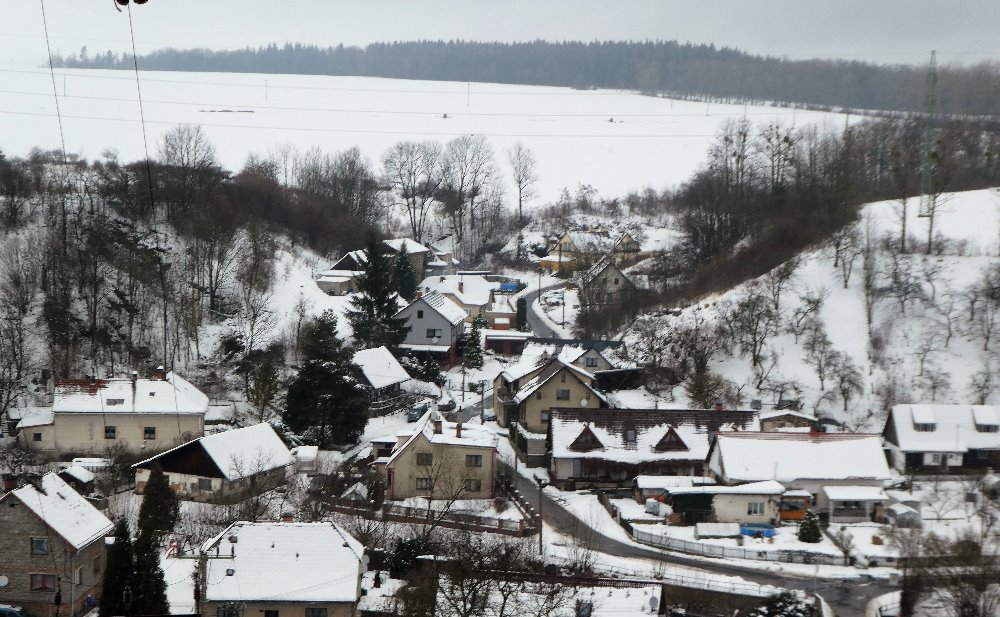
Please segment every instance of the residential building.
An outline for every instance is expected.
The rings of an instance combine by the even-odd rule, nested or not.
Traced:
[[[548,427],[549,476],[553,482],[569,486],[628,486],[638,476],[702,476],[712,438],[720,431],[759,431],[760,423],[756,411],[564,408],[551,410],[551,421]]]
[[[440,293],[433,292],[420,296],[396,314],[395,318],[406,318],[410,329],[400,347],[413,352],[419,356],[435,355],[443,364],[450,365],[457,361],[459,341],[464,332],[464,322],[467,316],[463,309]]]
[[[287,469],[295,462],[292,455],[268,422],[205,436],[134,464],[136,493],[142,493],[154,466],[159,465],[167,477],[169,485],[182,498],[196,501],[231,502],[270,490],[285,483]]]
[[[408,399],[403,396],[401,385],[412,378],[385,346],[361,350],[356,352],[353,357],[353,363],[357,365],[368,388],[371,406],[371,412],[375,415],[382,415],[400,409]]]
[[[454,275],[460,264],[459,260],[455,259],[453,249],[442,243],[446,240],[450,240],[450,236],[441,239],[441,241],[429,244],[428,247],[433,253],[433,258],[425,264],[425,272],[429,275]]]
[[[546,438],[553,409],[589,406],[604,408],[608,406],[606,396],[595,388],[593,374],[565,362],[557,357],[544,358],[529,359],[500,373],[494,381],[494,408],[499,426],[509,426],[511,438],[516,454],[530,466],[541,466],[545,464]]]
[[[637,290],[635,284],[629,276],[623,272],[611,257],[605,257],[597,262],[580,277],[580,303],[593,306],[620,303]]]
[[[716,481],[705,476],[685,476],[667,475],[663,476],[645,475],[638,475],[633,481],[634,498],[638,503],[643,504],[649,499],[653,499],[663,502],[670,490],[695,486],[716,485]]]
[[[777,431],[794,432],[813,432],[818,431],[819,425],[817,417],[809,413],[787,409],[779,410],[760,411],[761,430],[767,432]]]
[[[383,244],[391,255],[406,254],[410,260],[413,271],[418,279],[424,275],[428,263],[437,261],[436,256],[432,250],[410,238],[402,238],[398,239],[383,240]]]
[[[811,505],[832,522],[882,521],[888,499],[883,489],[884,483],[890,479],[890,473],[882,447],[882,439],[879,435],[842,433],[720,432],[715,437],[707,457],[709,474],[721,484],[733,485],[770,480],[780,482],[785,488],[809,492]]]
[[[387,500],[399,500],[414,497],[425,497],[429,499],[484,499],[493,497],[496,472],[497,439],[495,434],[479,426],[448,422],[436,411],[429,411],[421,418],[414,429],[397,434],[397,442],[388,453],[385,442],[377,440],[372,444],[373,451],[380,456],[372,464],[385,481]]]
[[[0,587],[0,603],[19,605],[33,615],[50,615],[56,592],[61,592],[65,614],[72,616],[88,612],[88,597],[96,601],[99,596],[105,565],[105,538],[113,529],[111,521],[53,472],[47,474],[0,496],[0,571],[6,583]]]
[[[20,439],[28,447],[53,456],[73,454],[104,454],[116,446],[132,450],[156,451],[166,449],[203,434],[205,417],[209,407],[209,397],[175,373],[168,373],[160,368],[152,379],[139,378],[134,371],[131,378],[73,380],[56,381],[52,407],[24,417],[19,424]]]
[[[498,282],[489,281],[482,276],[474,275],[441,275],[427,277],[418,284],[418,292],[425,294],[436,292],[443,295],[456,304],[466,312],[465,322],[471,324],[477,316],[488,320],[488,311],[493,307],[494,299],[494,292],[499,286]]]
[[[894,405],[890,411],[883,434],[893,466],[901,471],[934,473],[956,469],[974,469],[997,468],[1000,464],[1000,406],[976,405],[949,405],[926,404],[922,405]]]
[[[364,572],[364,547],[340,526],[330,522],[308,523],[236,522],[202,547],[200,560],[202,599],[198,612],[202,615],[221,617],[354,617],[361,594],[361,579]]]
[[[716,485],[670,489],[667,500],[673,511],[673,524],[692,525],[705,522],[720,523],[761,523],[777,525],[780,519],[781,496],[785,491],[785,487],[777,481],[768,480],[732,486]]]

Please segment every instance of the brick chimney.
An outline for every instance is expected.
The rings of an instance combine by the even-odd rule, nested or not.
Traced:
[[[415,298],[418,299],[422,297],[423,293],[423,291],[418,289],[415,293]]]
[[[714,408],[715,408],[715,411],[720,412],[726,410],[722,401],[716,401]]]
[[[439,418],[433,420],[433,424],[434,434],[442,434],[442,420]]]
[[[455,432],[456,438],[461,438],[462,436],[462,424],[461,419],[457,424],[456,422],[456,427]]]
[[[167,373],[166,369],[162,365],[158,365],[154,372],[154,377],[158,380],[165,381]]]
[[[459,281],[458,284],[458,289],[459,293],[464,293],[464,283],[463,281]]]

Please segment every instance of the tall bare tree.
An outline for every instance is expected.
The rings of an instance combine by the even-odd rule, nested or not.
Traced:
[[[430,141],[417,142],[413,141],[401,141],[389,148],[382,156],[382,171],[387,183],[401,202],[406,211],[412,237],[418,242],[423,242],[428,217],[433,207],[436,194],[442,183],[442,147],[438,142]]]
[[[538,181],[537,162],[531,150],[518,141],[507,152],[508,161],[511,168],[518,199],[518,223],[523,226],[524,221],[523,208],[525,203],[535,197],[535,185]]]

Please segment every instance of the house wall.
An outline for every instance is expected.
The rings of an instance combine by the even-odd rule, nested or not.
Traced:
[[[278,617],[305,617],[307,608],[326,608],[328,617],[353,617],[357,611],[357,603],[305,603],[275,602],[271,603],[259,602],[241,604],[242,617],[262,617],[265,610],[278,610]],[[225,603],[208,601],[204,603],[203,615],[207,617],[214,617]]]
[[[496,449],[488,447],[433,444],[422,433],[391,463],[382,468],[391,480],[387,490],[387,498],[395,500],[418,496],[423,497],[429,496],[434,499],[451,497],[460,492],[463,499],[477,499],[492,498],[496,464]],[[431,466],[417,465],[417,453],[432,453],[433,459]],[[482,455],[482,467],[466,466],[466,455]],[[417,489],[417,478],[431,478],[433,491]],[[469,491],[461,487],[465,480],[479,480],[481,488],[477,491]]]
[[[780,517],[780,505],[777,496],[760,495],[716,494],[713,499],[713,511],[717,522],[754,523],[767,523],[774,524]],[[756,515],[748,514],[748,505],[752,502],[764,503],[764,510],[762,514]]]
[[[589,407],[600,407],[601,403],[585,385],[566,368],[563,368],[527,399],[521,402],[519,406],[521,419],[528,431],[539,433],[548,433],[548,421],[543,422],[541,416],[542,412],[555,408],[575,408],[581,406],[581,401],[586,400]],[[569,399],[561,400],[557,398],[558,390],[570,390]],[[561,381],[564,376],[566,381]]]
[[[317,280],[317,285],[320,290],[330,295],[345,295],[352,292],[357,289],[357,283],[356,279],[352,278],[347,281],[341,281]]]
[[[402,310],[401,315],[407,317],[410,328],[402,344],[419,345],[438,345],[449,346],[458,338],[462,324],[453,325],[436,311],[424,302],[417,302]],[[441,341],[434,343],[432,339],[426,336],[426,331],[430,328],[441,330]],[[417,318],[417,311],[423,310],[423,318]]]
[[[0,589],[0,604],[18,605],[37,617],[49,617],[53,611],[53,591],[31,591],[30,580],[32,574],[50,574],[60,578],[64,616],[68,608],[73,615],[85,613],[86,598],[91,594],[96,601],[99,596],[105,564],[104,537],[99,538],[77,552],[12,495],[4,499],[0,511],[0,573],[9,579],[8,584]],[[49,554],[44,556],[30,554],[31,537],[49,537]],[[73,571],[79,571],[78,582],[74,582]],[[94,571],[94,559],[98,560],[98,572]]]
[[[55,429],[54,425],[37,426],[29,427],[20,430],[19,439],[26,448],[46,452],[51,452],[55,450]]]
[[[228,498],[245,497],[251,494],[259,494],[285,483],[286,471],[284,467],[275,469],[256,474],[249,478],[237,481],[230,481],[223,478],[217,478],[187,474],[165,472],[170,486],[179,496],[195,501],[211,502],[224,501]],[[136,469],[136,492],[142,494],[151,472],[145,469]],[[212,484],[210,489],[200,489],[200,480],[207,480]]]
[[[204,414],[141,414],[109,413],[105,414],[79,413],[56,413],[54,417],[53,449],[56,453],[101,454],[109,447],[121,445],[133,450],[143,447],[150,452],[167,449],[203,435],[204,429]],[[156,427],[156,440],[143,439],[144,427]],[[105,439],[105,426],[116,426],[116,439]]]
[[[656,460],[637,463],[625,463],[605,460],[597,458],[552,457],[550,463],[550,476],[553,480],[562,481],[574,479],[629,481],[640,475],[657,475],[696,476],[701,475],[702,461],[668,460]],[[663,493],[660,488],[656,494]]]
[[[578,358],[573,364],[578,367],[590,372],[610,370],[614,368],[603,356],[594,349],[590,349]],[[592,365],[587,363],[589,358],[592,362]]]
[[[793,416],[777,416],[761,421],[761,430],[765,432],[774,431],[783,428],[810,428],[814,427],[814,423],[806,419]]]
[[[476,316],[482,316],[486,320],[486,305],[465,304],[455,294],[448,292],[439,292],[444,296],[462,308],[467,314],[467,315],[464,321],[469,324],[473,323]]]
[[[587,302],[592,304],[613,303],[620,299],[622,293],[634,289],[634,285],[617,267],[610,265],[586,284],[586,287],[582,290]]]

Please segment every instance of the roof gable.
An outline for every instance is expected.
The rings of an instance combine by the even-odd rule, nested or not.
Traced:
[[[17,499],[50,529],[57,534],[76,550],[84,548],[110,532],[113,527],[112,522],[54,472],[49,472],[40,479],[39,488],[29,484],[6,494],[0,500]]]
[[[431,292],[416,299],[398,313],[397,316],[402,313],[411,313],[416,310],[421,306],[425,306],[442,317],[452,325],[456,325],[464,321],[468,314],[460,307],[441,293],[435,292]]]
[[[232,481],[293,464],[294,458],[269,423],[261,423],[252,426],[204,436],[141,462],[133,466],[145,469],[162,460],[181,467],[195,469],[217,474],[209,477],[221,477]],[[196,471],[195,475],[206,475]],[[166,464],[161,464],[167,472]]]
[[[689,449],[685,442],[677,433],[673,426],[670,426],[659,441],[654,445],[654,450],[661,451],[668,451],[687,450]]]
[[[371,387],[376,390],[407,381],[411,378],[402,366],[385,346],[360,350],[353,355],[353,363],[358,366]]]
[[[577,451],[590,451],[605,448],[600,440],[594,433],[589,426],[586,425],[570,446],[570,449]]]

